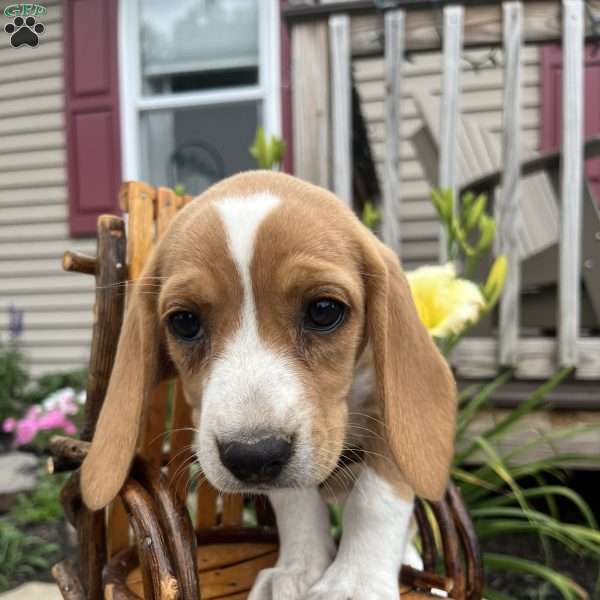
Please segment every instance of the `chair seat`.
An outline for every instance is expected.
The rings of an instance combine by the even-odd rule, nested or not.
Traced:
[[[218,598],[224,600],[246,600],[250,590],[259,572],[265,568],[272,567],[277,559],[277,545],[265,543],[239,543],[234,545],[230,544],[212,544],[200,546],[197,552],[198,565],[200,576],[202,600],[209,600]],[[144,598],[141,573],[138,566],[130,572],[126,579],[127,588],[140,598]],[[407,586],[402,586],[400,590],[402,595],[402,600],[415,600],[431,598],[430,595],[408,590]]]

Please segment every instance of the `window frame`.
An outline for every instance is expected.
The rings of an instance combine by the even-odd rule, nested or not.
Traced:
[[[259,78],[256,85],[176,93],[143,96],[141,87],[140,20],[139,0],[119,0],[119,21],[118,26],[120,102],[122,172],[124,180],[137,180],[141,178],[141,116],[142,112],[237,104],[249,102],[260,102],[262,116],[260,120],[267,134],[281,136],[282,126],[281,120],[280,67],[281,56],[279,0],[258,0]]]

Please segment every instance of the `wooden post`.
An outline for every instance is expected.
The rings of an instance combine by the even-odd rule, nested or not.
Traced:
[[[351,75],[350,36],[350,20],[348,15],[341,14],[330,17],[329,22],[331,65],[331,93],[332,149],[333,163],[332,184],[333,190],[338,197],[352,208],[352,98]]]
[[[92,341],[86,390],[86,400],[83,427],[80,436],[83,441],[89,442],[92,438],[105,395],[113,365],[122,322],[125,293],[124,286],[127,278],[125,225],[121,218],[104,214],[98,219],[97,254],[93,267],[96,278],[96,291],[94,315],[94,331]],[[79,479],[76,473],[71,476],[61,495],[63,505],[77,531],[81,582],[86,592],[87,600],[99,600],[103,599],[102,571],[107,559],[106,527],[104,511],[91,512],[82,503],[79,491]],[[82,261],[71,253],[67,253],[63,264],[66,269],[92,273],[92,259]],[[59,566],[55,574],[57,581],[69,574]]]
[[[458,145],[458,138],[460,123],[460,87],[461,57],[464,7],[456,5],[445,6],[443,12],[444,17],[443,34],[443,73],[442,96],[440,115],[440,145],[438,186],[443,189],[450,189],[454,194],[455,208],[458,204],[457,187],[459,176],[457,167]],[[448,260],[445,236],[442,231],[440,238],[440,262],[444,263]]]
[[[328,31],[326,23],[308,23],[295,26],[292,31],[292,93],[293,115],[294,171],[295,175],[313,183],[328,188],[330,183],[330,165],[329,70]]]
[[[581,246],[582,183],[583,171],[583,85],[584,5],[581,0],[563,0],[563,85],[562,120],[561,203],[561,227],[559,273],[559,357],[561,366],[578,366],[577,346],[580,324]]]
[[[90,355],[88,381],[87,379],[84,424],[80,436],[83,441],[91,441],[106,392],[116,353],[117,341],[119,337],[123,319],[127,278],[125,225],[123,219],[109,215],[101,215],[98,220],[97,241],[97,255],[95,267],[96,277],[96,291],[94,313],[94,326]]]
[[[520,123],[522,31],[522,2],[503,2],[504,25],[504,74],[503,103],[504,109],[502,138],[503,148],[503,162],[502,187],[495,206],[498,225],[498,253],[506,255],[508,262],[508,270],[504,292],[500,300],[499,315],[499,361],[501,365],[516,366],[518,352],[520,288],[520,261],[517,235],[519,211],[520,147]]]
[[[405,10],[392,10],[385,13],[385,74],[386,80],[385,117],[385,156],[384,173],[382,237],[384,242],[394,250],[399,256],[401,251],[400,210],[400,150],[401,138],[400,133],[401,127],[400,123],[402,99],[402,69],[404,61]]]

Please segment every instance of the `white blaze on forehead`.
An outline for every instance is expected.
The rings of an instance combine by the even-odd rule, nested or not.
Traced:
[[[241,198],[227,198],[218,202],[216,206],[227,233],[229,249],[242,279],[243,291],[243,320],[249,317],[256,324],[251,317],[255,310],[250,269],[254,252],[256,235],[261,224],[267,215],[280,203],[280,199],[268,193],[263,193]]]
[[[280,199],[268,193],[264,193],[240,198],[227,198],[216,203],[216,208],[223,223],[227,236],[228,248],[239,272],[243,289],[242,311],[239,327],[225,344],[224,350],[214,364],[207,380],[203,397],[203,425],[209,426],[217,436],[252,429],[280,430],[288,426],[290,408],[295,405],[300,395],[300,385],[295,371],[289,360],[267,346],[260,337],[252,283],[251,266],[254,254],[256,235],[266,216],[280,204]]]

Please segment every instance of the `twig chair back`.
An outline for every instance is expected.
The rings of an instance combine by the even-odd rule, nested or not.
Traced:
[[[190,408],[186,401],[179,381],[162,381],[154,391],[148,405],[144,428],[140,437],[139,453],[148,463],[159,468],[165,465],[169,483],[184,502],[191,483],[193,427]],[[154,188],[142,182],[128,182],[122,185],[119,199],[121,208],[128,216],[127,257],[129,283],[137,282],[155,245],[160,239],[179,210],[192,200],[192,196],[179,196],[171,189],[164,187]],[[216,490],[204,479],[198,486],[196,497],[196,528],[203,529],[221,524],[225,526],[240,526],[242,522],[243,497],[239,495],[224,495],[220,502]],[[111,554],[129,545],[125,514],[118,501],[111,511],[108,530],[109,549]],[[164,451],[166,438],[170,441],[167,454]],[[169,405],[172,412],[168,416]],[[150,286],[155,282],[146,282]]]

